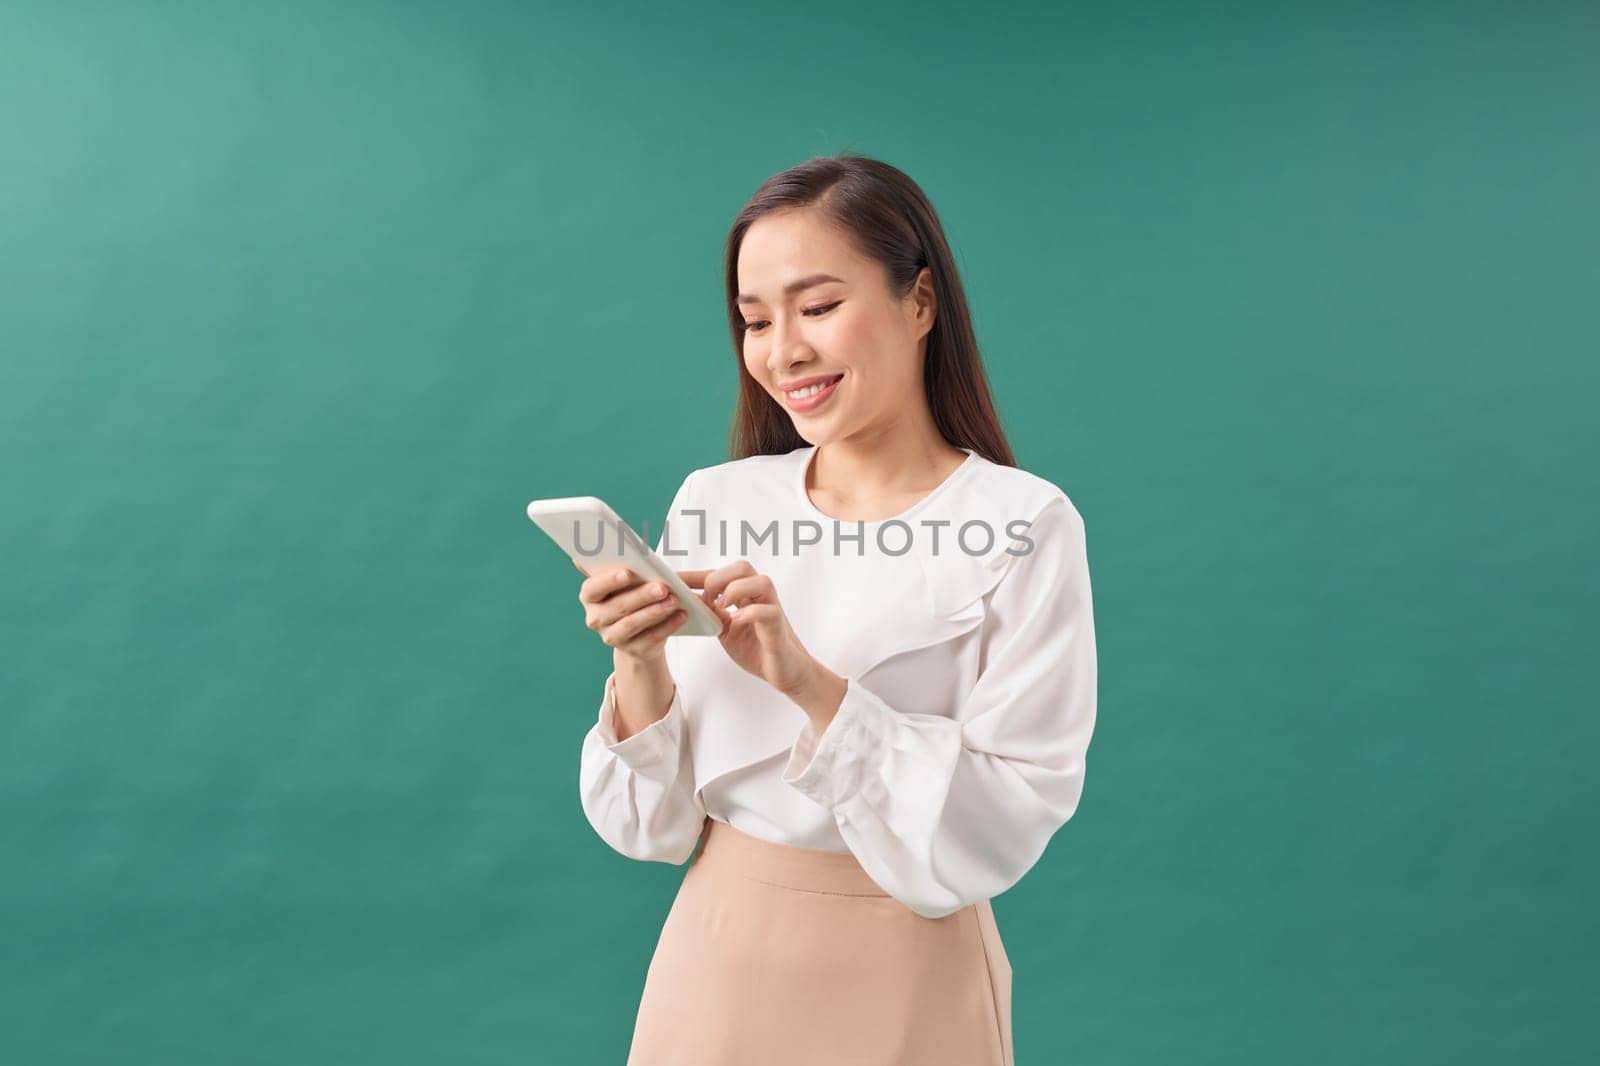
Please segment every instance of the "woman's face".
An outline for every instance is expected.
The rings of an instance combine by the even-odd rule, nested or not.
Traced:
[[[808,210],[791,210],[765,215],[747,230],[737,258],[738,310],[744,322],[743,359],[747,371],[790,416],[803,439],[820,445],[865,431],[883,430],[911,411],[926,407],[922,378],[922,342],[933,322],[932,278],[926,267],[903,302],[891,298],[882,266],[857,254],[843,237]],[[797,395],[788,390],[820,378],[824,391],[812,396]]]

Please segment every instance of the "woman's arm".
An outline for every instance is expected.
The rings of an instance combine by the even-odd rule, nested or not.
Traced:
[[[954,717],[900,712],[851,677],[836,712],[821,734],[809,723],[796,741],[782,779],[832,812],[847,845],[876,883],[920,915],[938,918],[1009,889],[1037,862],[1052,835],[1075,813],[1083,788],[1087,750],[1096,717],[1097,667],[1084,523],[1070,501],[1063,495],[1048,502],[1030,527],[1034,550],[1016,559],[991,596],[984,640],[985,668]]]
[[[591,826],[613,849],[632,859],[682,864],[693,852],[707,816],[696,795],[682,690],[673,677],[667,645],[657,659],[644,663],[619,652],[613,652],[613,671],[606,679],[598,717],[583,740],[580,765],[580,799]],[[683,524],[678,512],[689,505],[693,470],[680,485],[669,508],[668,521]],[[654,548],[660,555],[666,534],[665,530]]]
[[[666,679],[671,694],[666,713],[637,732],[618,738],[618,671],[607,677],[598,719],[584,739],[580,767],[580,797],[585,814],[597,834],[619,853],[637,860],[682,864],[692,854],[707,815],[696,797],[689,747],[684,729],[685,717],[682,695],[667,672]]]
[[[674,679],[664,655],[645,664],[620,652],[613,652],[615,703],[610,721],[611,743],[627,739],[659,721],[667,714],[676,688]]]

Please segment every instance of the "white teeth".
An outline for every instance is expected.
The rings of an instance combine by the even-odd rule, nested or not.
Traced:
[[[831,380],[802,389],[788,392],[787,395],[796,400],[804,399],[816,395],[835,383]]]

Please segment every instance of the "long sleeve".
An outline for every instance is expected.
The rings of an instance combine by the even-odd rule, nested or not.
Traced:
[[[695,794],[682,692],[675,690],[667,715],[619,743],[615,731],[615,671],[606,678],[599,718],[584,739],[580,767],[580,791],[585,814],[598,835],[618,852],[632,859],[682,864],[692,854],[706,815]]]
[[[833,813],[841,835],[860,863],[883,889],[923,917],[938,918],[1009,889],[1037,862],[1053,834],[1074,814],[1083,790],[1087,751],[1096,715],[1097,667],[1084,522],[1069,500],[1064,495],[1048,501],[1028,530],[1034,549],[1017,557],[992,593],[984,640],[985,666],[954,717],[900,712],[851,677],[840,707],[820,737],[807,723],[793,746],[783,780]]]
[[[707,815],[696,794],[685,707],[686,693],[675,670],[675,689],[666,716],[624,740],[617,740],[615,670],[606,676],[599,714],[582,743],[579,778],[581,805],[591,825],[608,846],[631,859],[682,864],[692,855]],[[675,494],[667,516],[675,528],[684,526],[679,510],[689,506],[692,470]],[[673,662],[671,637],[665,646],[669,665]],[[682,533],[672,536],[674,544],[682,544]],[[662,538],[658,538],[655,551],[662,554]],[[674,556],[663,555],[673,565]]]

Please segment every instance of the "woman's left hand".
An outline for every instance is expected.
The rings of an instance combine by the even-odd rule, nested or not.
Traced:
[[[744,670],[767,681],[773,688],[797,701],[816,683],[819,665],[792,630],[770,577],[757,572],[749,561],[743,559],[714,570],[678,572],[692,589],[703,589],[701,597],[725,624],[718,638],[729,656]],[[737,607],[737,613],[729,613],[727,607]]]

